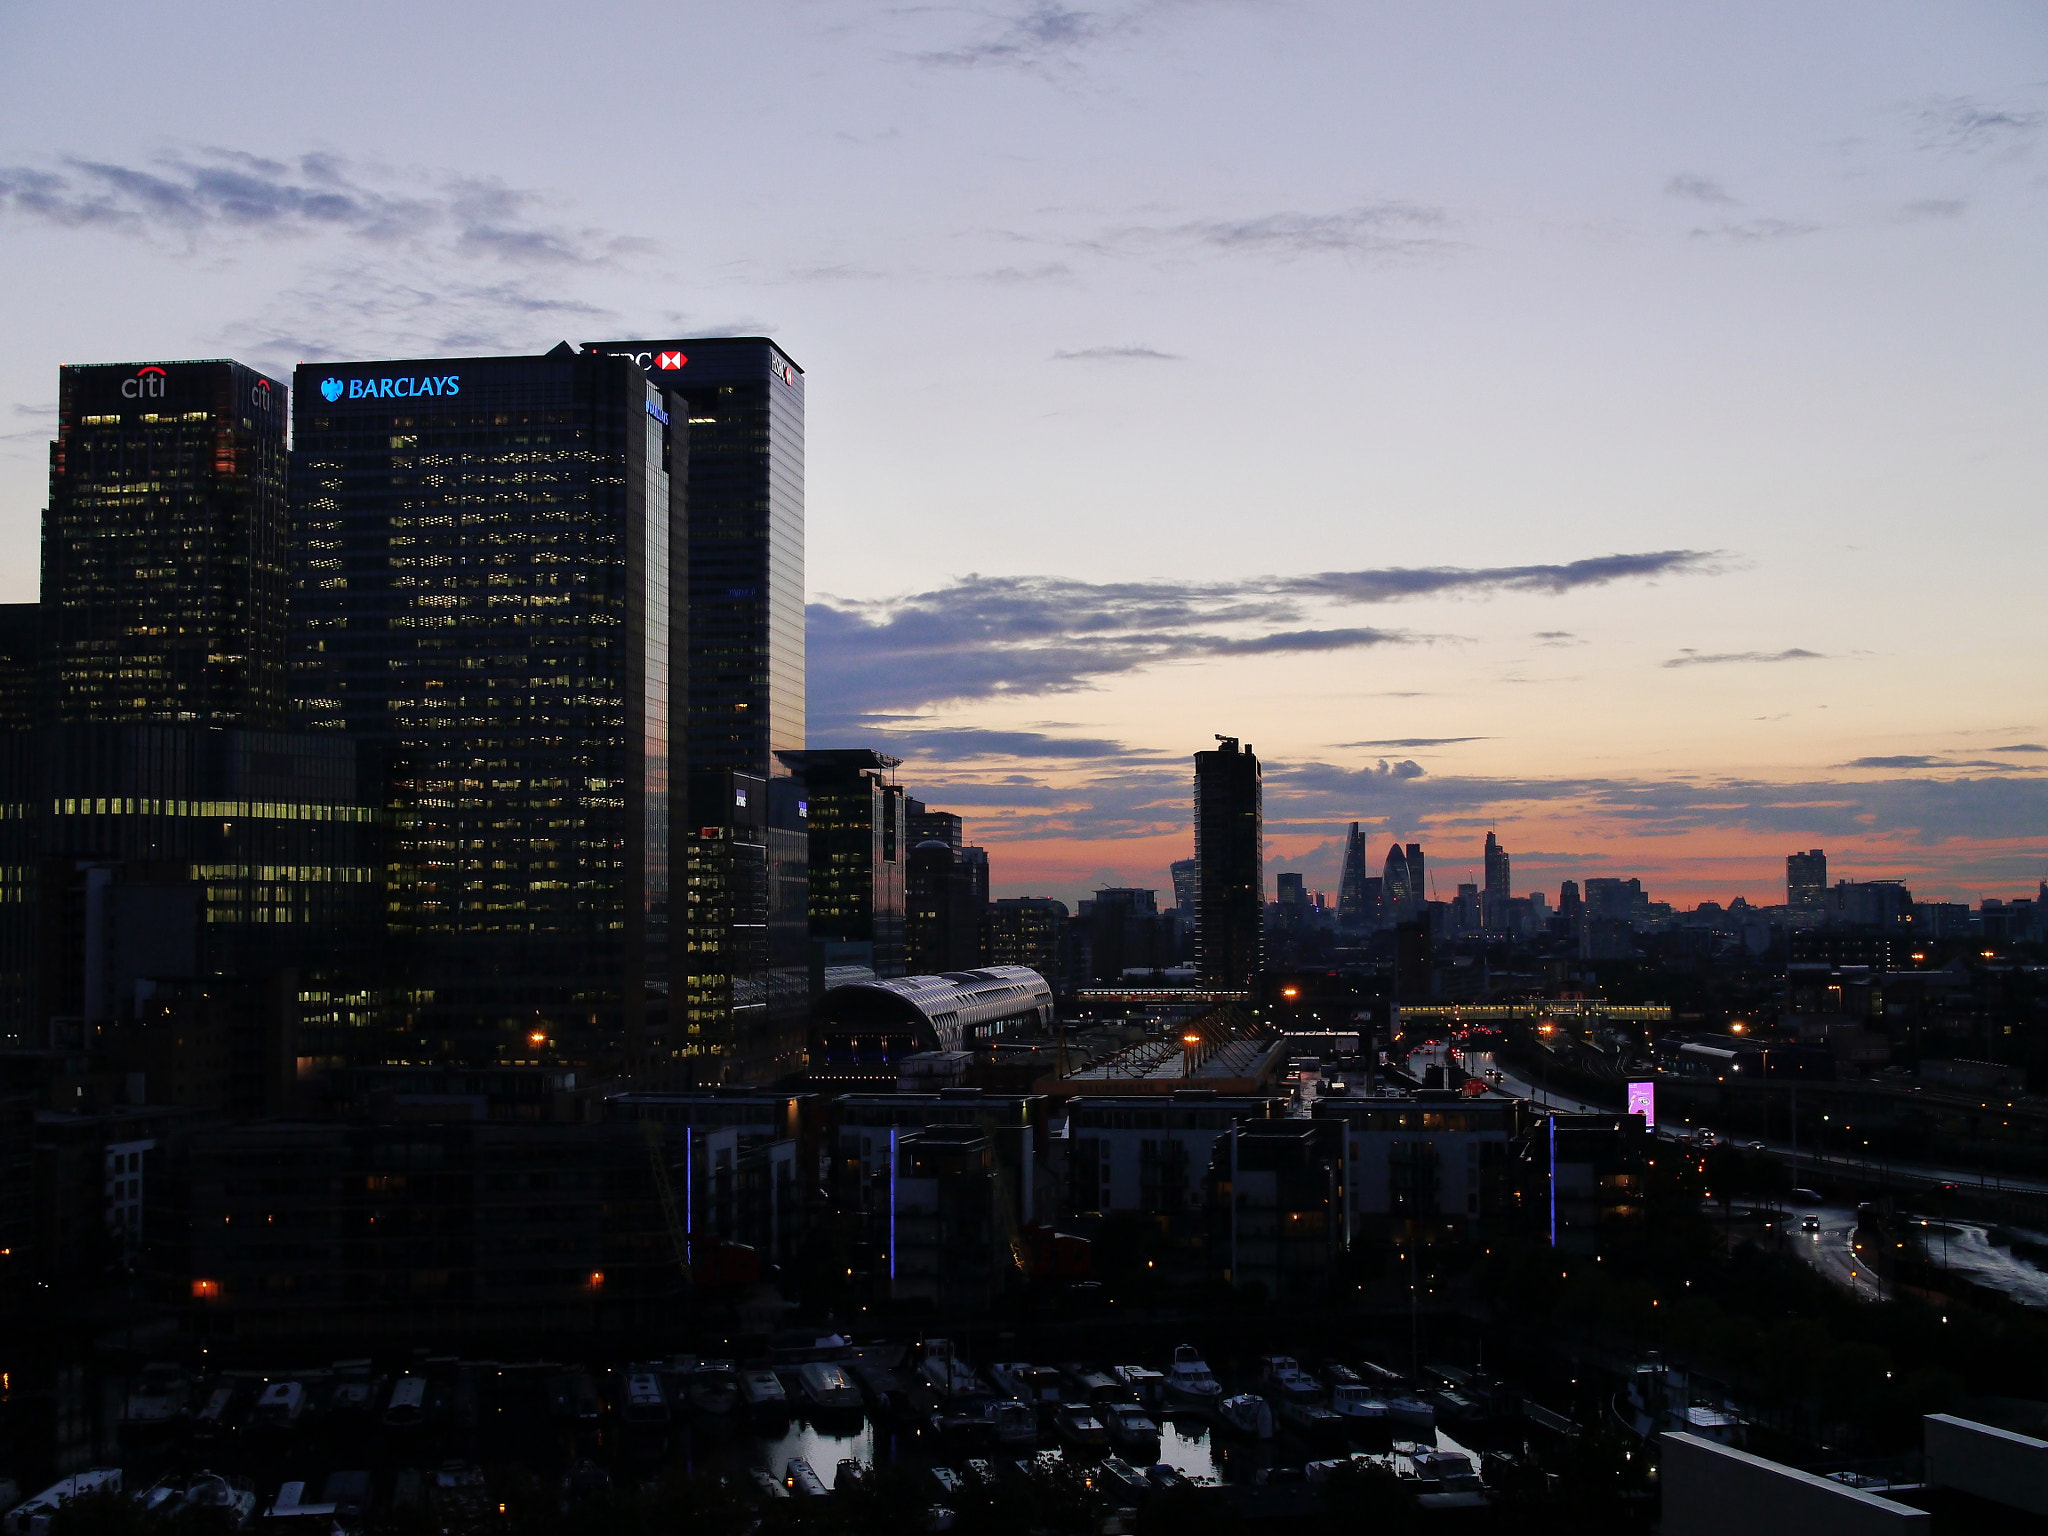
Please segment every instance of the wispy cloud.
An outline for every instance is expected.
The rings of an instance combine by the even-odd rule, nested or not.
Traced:
[[[428,245],[462,258],[485,258],[515,266],[595,265],[648,249],[647,242],[599,230],[574,228],[546,218],[548,199],[490,178],[447,172],[394,172],[315,152],[284,161],[224,148],[173,150],[139,165],[70,157],[48,166],[0,166],[0,210],[11,218],[75,228],[96,228],[140,238],[170,238],[192,246],[225,238],[254,237],[286,239],[337,235],[382,249]]]
[[[871,746],[908,757],[945,762],[965,762],[987,759],[1011,761],[1046,760],[1050,761],[1152,758],[1159,754],[1104,738],[1062,737],[1035,731],[1007,731],[964,728],[882,729],[864,726],[836,733],[845,737],[844,745]],[[827,731],[818,744],[832,745],[836,734]]]
[[[1926,100],[1909,110],[1922,148],[1951,153],[1976,153],[2011,149],[2031,140],[2048,115],[2037,109],[1989,105],[1966,95]]]
[[[1079,350],[1057,351],[1052,354],[1052,360],[1112,360],[1175,361],[1184,360],[1182,355],[1162,351],[1149,346],[1132,344],[1120,346],[1101,346]]]
[[[1043,72],[1049,66],[1070,64],[1082,48],[1132,26],[1136,17],[1129,11],[1113,16],[1073,9],[1052,0],[1039,0],[1023,9],[991,18],[977,35],[952,46],[904,55],[909,61],[936,68],[1004,68]]]
[[[1444,209],[1414,202],[1395,200],[1359,204],[1323,213],[1285,210],[1253,215],[1200,218],[1171,223],[1124,225],[1079,242],[1082,248],[1101,255],[1154,256],[1201,249],[1285,260],[1315,256],[1337,256],[1349,259],[1408,259],[1441,256],[1461,248],[1459,242],[1442,233],[1449,221]]]
[[[1860,757],[1838,765],[1845,768],[1894,769],[1932,768],[1946,766],[1946,760],[1935,756],[1907,754]]]
[[[1712,226],[1695,227],[1689,232],[1693,238],[1722,240],[1734,243],[1750,244],[1798,237],[1817,232],[1821,226],[1776,218],[1757,218],[1743,221],[1724,221]]]
[[[1671,176],[1664,188],[1666,195],[1706,204],[1733,205],[1736,201],[1717,180],[1697,174],[1682,173]]]
[[[233,260],[247,248],[295,243],[306,253],[278,279],[267,276],[251,313],[225,323],[220,337],[259,364],[350,355],[534,348],[613,319],[609,311],[578,296],[572,280],[645,256],[654,249],[646,240],[567,222],[554,198],[486,177],[439,170],[396,169],[317,152],[278,159],[220,148],[181,148],[135,163],[70,157],[40,165],[0,166],[0,227],[31,223],[144,242],[161,249]]]
[[[1661,664],[1668,668],[1700,665],[1740,663],[1772,663],[1813,659],[1827,659],[1821,654],[1798,647],[1775,652],[1754,651],[1731,653],[1705,653],[1689,650]]]
[[[1090,687],[1099,679],[1170,662],[1260,654],[1321,652],[1424,643],[1433,637],[1400,629],[1312,624],[1314,605],[1374,605],[1424,597],[1471,597],[1510,592],[1558,594],[1619,582],[1718,571],[1718,557],[1693,550],[1605,556],[1559,564],[1485,568],[1391,568],[1206,582],[1093,583],[1053,576],[965,577],[940,587],[894,599],[861,601],[824,599],[809,606],[809,661],[818,727],[870,720],[877,714],[959,700],[1058,693]]]
[[[1487,740],[1492,738],[1476,736],[1450,738],[1409,738],[1338,743],[1339,749],[1422,749]]]
[[[2010,745],[1988,748],[1992,752],[2025,754],[2048,754],[2048,745],[2028,743]]]
[[[1967,210],[1967,204],[1963,199],[1947,198],[1930,198],[1913,201],[1901,206],[1896,215],[1901,222],[1923,222],[1933,220],[1948,220],[1962,217]]]

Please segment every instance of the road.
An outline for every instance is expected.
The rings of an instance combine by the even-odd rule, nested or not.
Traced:
[[[2048,1272],[1990,1241],[1986,1228],[1974,1223],[1919,1217],[1910,1219],[1920,1232],[1928,1261],[2009,1295],[2013,1301],[2030,1306],[2048,1307]],[[2021,1234],[2039,1242],[2038,1234]]]
[[[1852,1242],[1858,1219],[1854,1206],[1830,1205],[1794,1207],[1786,1213],[1788,1250],[1860,1300],[1879,1301],[1889,1299],[1888,1287],[1855,1252]],[[1817,1230],[1808,1233],[1803,1227],[1808,1217],[1817,1221]]]
[[[1494,1085],[1507,1093],[1528,1099],[1540,1107],[1557,1109],[1568,1113],[1615,1114],[1617,1107],[1596,1105],[1550,1089],[1521,1075],[1521,1069],[1496,1056],[1493,1051],[1465,1051],[1457,1053],[1460,1065],[1469,1073],[1486,1081],[1490,1072],[1498,1070],[1503,1074],[1500,1082]],[[1414,1053],[1410,1058],[1412,1068],[1444,1060],[1449,1047],[1438,1047]]]
[[[1825,1177],[1829,1171],[1852,1170],[1907,1184],[1946,1185],[2048,1197],[2048,1179],[2000,1175],[1979,1169],[1944,1167],[1849,1153],[1825,1146],[1804,1145],[1796,1149],[1784,1141],[1735,1138],[1745,1148],[1760,1146],[1770,1154],[1793,1163],[1798,1182]],[[1526,1074],[1489,1051],[1459,1052],[1459,1060],[1467,1071],[1482,1077],[1495,1068],[1504,1072],[1498,1087],[1538,1105],[1575,1113],[1615,1114],[1618,1106],[1593,1104],[1531,1082]],[[1444,1059],[1446,1046],[1420,1050],[1411,1056],[1411,1071]],[[1660,1134],[1677,1135],[1682,1128],[1668,1123],[1660,1128]],[[1703,1128],[1689,1125],[1682,1127],[1688,1131]]]

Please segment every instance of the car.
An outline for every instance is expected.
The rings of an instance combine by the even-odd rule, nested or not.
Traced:
[[[1801,1221],[1801,1230],[1810,1233],[1817,1233],[1820,1228],[1819,1217],[1808,1213]]]

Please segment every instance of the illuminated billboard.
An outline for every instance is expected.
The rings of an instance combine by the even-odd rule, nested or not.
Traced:
[[[1656,1126],[1655,1107],[1655,1084],[1651,1081],[1633,1081],[1627,1084],[1627,1113],[1643,1115],[1646,1128],[1652,1129]]]

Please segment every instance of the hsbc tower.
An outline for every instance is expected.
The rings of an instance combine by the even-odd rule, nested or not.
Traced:
[[[690,768],[742,771],[766,778],[778,771],[776,753],[805,745],[804,372],[771,340],[760,336],[584,343],[590,352],[631,356],[662,389],[687,401],[689,414],[687,494],[688,696],[686,720],[679,723]]]

